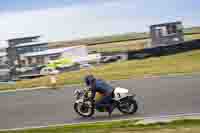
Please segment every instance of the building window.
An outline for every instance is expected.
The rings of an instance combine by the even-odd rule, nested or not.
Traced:
[[[21,66],[25,66],[26,65],[26,61],[24,60],[20,60],[20,64]]]
[[[29,65],[32,64],[33,61],[31,57],[28,57],[28,63]]]
[[[169,35],[172,34],[178,33],[177,32],[177,26],[175,25],[167,25],[166,28],[167,26],[167,31]]]
[[[38,38],[34,38],[30,40],[32,41],[30,42],[36,42],[40,40]]]
[[[168,35],[167,27],[165,26],[160,26],[155,28],[155,33],[157,38],[164,37]]]
[[[25,52],[24,48],[17,48],[17,53],[21,54],[25,53]]]
[[[40,56],[36,58],[36,63],[39,64],[44,64],[45,62],[44,61],[44,57],[42,56]]]

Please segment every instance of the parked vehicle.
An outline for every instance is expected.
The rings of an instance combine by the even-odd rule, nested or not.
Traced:
[[[45,67],[41,69],[40,74],[43,75],[56,74],[60,73],[60,71],[53,68],[47,67]]]
[[[117,61],[121,59],[121,57],[116,55],[112,56],[103,56],[101,59],[101,63],[108,63]]]
[[[86,68],[90,68],[94,67],[90,64],[86,63],[82,64],[80,64],[80,69]]]

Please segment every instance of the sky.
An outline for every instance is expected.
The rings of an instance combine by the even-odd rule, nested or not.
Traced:
[[[138,32],[149,31],[149,26],[152,24],[162,23],[164,22],[183,21],[184,27],[200,26],[200,7],[199,9],[200,1],[198,0],[164,0],[116,0],[0,0],[0,39],[1,41],[13,38],[36,35],[42,35],[43,39],[49,41],[54,41],[73,40],[82,38],[102,36],[124,33],[131,32]]]

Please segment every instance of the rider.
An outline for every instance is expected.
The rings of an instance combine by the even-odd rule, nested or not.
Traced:
[[[103,93],[103,98],[95,104],[96,106],[96,108],[106,107],[108,111],[110,117],[114,108],[114,105],[111,104],[112,96],[112,95],[114,88],[112,87],[104,81],[99,79],[97,79],[92,75],[88,75],[85,77],[85,81],[86,85],[90,87],[92,92],[91,100],[94,100],[96,93],[97,92],[101,93],[102,95]]]

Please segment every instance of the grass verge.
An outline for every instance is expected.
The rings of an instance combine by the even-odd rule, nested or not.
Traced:
[[[174,55],[158,57],[155,57],[142,60],[137,60],[118,62],[113,63],[97,67],[94,68],[89,70],[89,72],[100,78],[102,78],[108,80],[112,80],[127,79],[135,77],[142,77],[146,75],[163,75],[173,73],[187,73],[200,72],[200,50],[196,50],[188,52],[187,52]],[[0,86],[0,90],[16,89],[27,88],[37,87],[44,86],[51,86],[49,78],[50,79],[47,75],[47,77],[43,77],[31,80],[26,80],[17,82],[16,84],[8,85],[2,85]],[[74,84],[78,84],[83,83],[83,76],[87,74],[88,74],[88,70],[82,70],[80,71],[72,72],[68,72],[57,75],[57,80],[58,78],[57,85],[60,86]]]
[[[111,122],[107,122],[92,124],[85,124],[71,125],[59,127],[53,127],[37,129],[33,129],[14,131],[3,131],[0,133],[132,133],[130,132],[139,133],[175,133],[179,132],[184,133],[199,133],[200,131],[200,126],[199,128],[200,122],[200,120],[178,120],[168,123],[159,123],[144,125],[137,125],[135,121],[128,120],[130,121]]]

